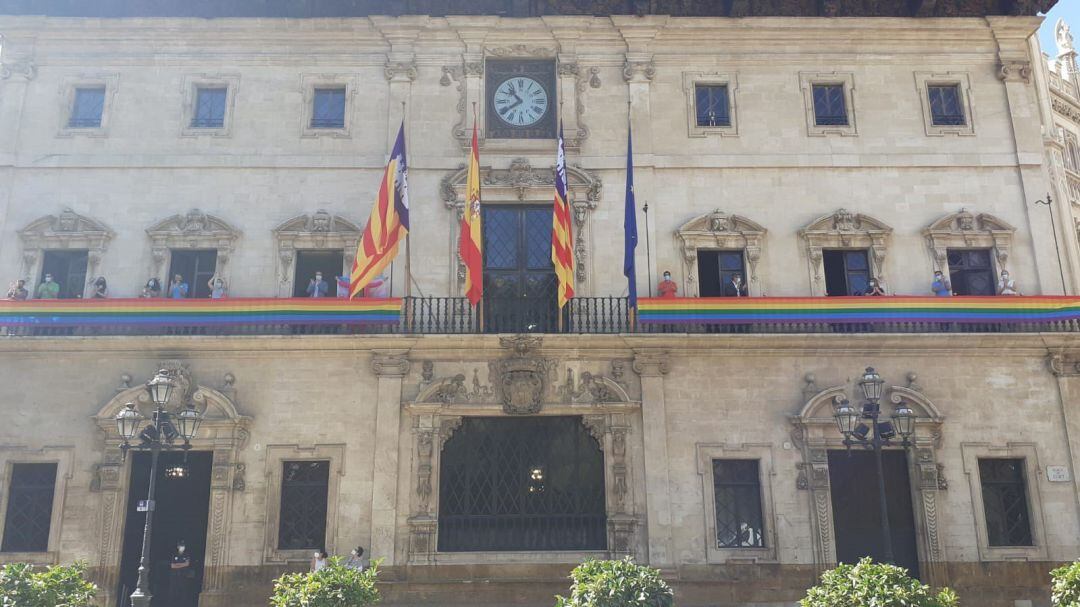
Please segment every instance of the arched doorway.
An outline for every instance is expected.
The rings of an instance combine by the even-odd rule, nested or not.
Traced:
[[[445,445],[441,456],[438,527],[438,551],[443,552],[512,551],[574,551],[607,549],[607,527],[603,452],[579,416],[521,417],[467,417]]]

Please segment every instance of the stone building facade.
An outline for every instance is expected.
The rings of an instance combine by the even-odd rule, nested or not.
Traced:
[[[0,275],[38,283],[44,272],[64,272],[71,297],[105,275],[112,297],[136,297],[149,277],[165,280],[183,264],[195,278],[223,277],[232,297],[290,297],[309,279],[313,250],[348,268],[398,126],[404,120],[409,153],[412,276],[395,263],[392,293],[459,298],[464,284],[455,253],[467,147],[475,115],[480,130],[483,201],[514,217],[551,204],[555,117],[565,130],[579,297],[616,298],[627,294],[620,271],[627,124],[633,125],[636,198],[650,210],[640,214],[639,293],[644,298],[667,269],[685,296],[709,295],[702,264],[720,251],[736,251],[752,296],[823,296],[834,291],[836,251],[856,251],[890,294],[927,295],[934,269],[962,280],[952,251],[982,250],[989,275],[1008,269],[1025,295],[1075,294],[1080,288],[1073,198],[1054,195],[1057,224],[1036,201],[1066,185],[1050,159],[1059,145],[1042,130],[1061,105],[1034,38],[1037,6],[1010,2],[1011,16],[942,0],[935,4],[881,3],[875,11],[826,1],[822,10],[734,6],[730,15],[555,15],[556,10],[476,14],[210,16],[0,15]],[[140,459],[122,456],[113,417],[129,402],[150,406],[142,384],[163,367],[181,384],[176,403],[192,403],[208,417],[192,447],[207,456],[205,538],[187,539],[202,551],[201,605],[261,605],[280,572],[306,568],[312,546],[285,542],[298,464],[319,464],[325,549],[341,555],[358,543],[382,563],[387,605],[546,605],[566,587],[565,572],[582,558],[630,556],[664,570],[684,605],[791,606],[819,572],[874,529],[851,528],[850,508],[874,487],[850,482],[831,408],[845,395],[855,401],[863,368],[873,365],[886,380],[886,410],[906,403],[919,417],[913,448],[893,453],[909,560],[925,582],[956,587],[966,603],[998,607],[1048,604],[1048,569],[1080,556],[1080,344],[1072,333],[955,332],[923,333],[483,335],[9,336],[0,339],[0,517],[7,517],[18,464],[56,464],[44,551],[0,551],[0,561],[89,562],[106,606],[128,591],[129,541]],[[466,474],[446,459],[492,437],[499,422],[535,423],[539,435],[561,420],[575,422],[596,466],[599,534],[570,549],[447,549],[449,474]],[[553,111],[531,126],[499,121],[493,72],[532,69]],[[995,535],[984,461],[1013,464],[1028,537],[1004,546]],[[723,541],[725,461],[754,462],[755,513]],[[954,120],[941,121],[935,95],[949,95]],[[529,491],[555,490],[537,464]]]

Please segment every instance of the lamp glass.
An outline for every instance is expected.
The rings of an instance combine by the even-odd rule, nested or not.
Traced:
[[[125,441],[131,440],[136,434],[141,420],[143,416],[136,410],[134,403],[128,403],[116,416],[116,420],[118,432]]]
[[[174,384],[163,369],[157,373],[147,384],[147,388],[154,403],[162,407],[168,404]]]
[[[850,405],[849,401],[844,400],[836,408],[834,415],[839,431],[846,436],[853,432],[859,419],[859,413]]]
[[[915,419],[914,413],[911,408],[904,404],[900,404],[896,409],[892,418],[894,425],[901,436],[908,438],[914,433]]]
[[[859,384],[866,399],[875,402],[881,398],[884,381],[879,374],[875,371],[873,367],[867,367],[862,379]]]
[[[190,405],[176,415],[178,428],[180,434],[187,442],[194,438],[201,422],[201,416],[195,408]]]

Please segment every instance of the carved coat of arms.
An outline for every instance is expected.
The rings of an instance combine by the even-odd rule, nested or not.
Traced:
[[[539,357],[535,351],[541,343],[541,338],[527,336],[517,336],[510,338],[501,338],[501,346],[512,348],[514,352],[510,357],[491,363],[492,376],[498,378],[496,383],[504,412],[514,415],[527,415],[539,412],[543,404],[545,391],[555,362]]]

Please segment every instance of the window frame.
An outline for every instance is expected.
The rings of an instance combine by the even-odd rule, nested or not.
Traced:
[[[1027,525],[1027,535],[1028,543],[994,543],[988,519],[987,523],[987,536],[989,545],[996,548],[1023,547],[1030,547],[1034,542],[1034,535],[1031,528],[1031,518],[1029,504],[1026,468],[1026,464],[1024,458],[979,457],[976,462],[979,467],[980,487],[983,494],[983,501],[982,505],[985,517],[987,509],[986,499],[988,482],[985,478],[983,469],[984,463],[993,462],[1012,462],[1019,467],[1020,477],[1018,481],[1000,482],[995,482],[996,485],[1018,485],[1023,491],[1023,500],[1025,508],[1025,517]]]
[[[922,111],[925,132],[926,136],[943,136],[947,135],[966,136],[975,136],[975,116],[969,74],[965,72],[928,72],[916,71],[914,75],[916,91],[919,98]],[[948,86],[955,85],[959,92],[960,98],[959,102],[965,116],[965,125],[934,125],[930,104],[929,93],[929,86]]]
[[[315,129],[344,129],[346,115],[348,104],[348,88],[345,86],[314,86],[312,94],[312,118],[308,128]],[[340,125],[336,123],[333,125],[315,125],[317,118],[315,114],[317,103],[321,93],[340,94],[341,100],[341,106]]]
[[[703,536],[707,563],[716,564],[745,562],[754,563],[778,563],[778,544],[775,529],[772,483],[776,474],[773,465],[773,445],[769,443],[744,443],[740,444],[698,443],[696,447],[697,472],[702,477],[704,526]],[[761,513],[764,547],[718,547],[716,539],[716,509],[713,467],[713,460],[757,460],[761,498]]]
[[[799,84],[803,94],[805,112],[808,136],[814,137],[833,136],[858,136],[856,119],[854,74],[849,72],[832,71],[834,72],[799,72]],[[818,125],[816,117],[813,89],[818,85],[833,85],[842,87],[847,124],[843,125]]]
[[[114,73],[85,73],[65,78],[59,92],[60,101],[57,137],[71,137],[82,136],[94,138],[108,137],[110,120],[115,97],[118,90],[118,75]],[[78,89],[104,88],[104,92],[100,122],[98,126],[71,126],[70,122]]]
[[[688,136],[692,138],[702,138],[710,136],[731,137],[738,137],[737,101],[738,81],[736,72],[683,72],[683,86],[687,101]],[[730,124],[718,126],[702,126],[697,124],[697,86],[727,86],[728,108]]]
[[[235,111],[234,108],[240,82],[240,74],[199,73],[185,75],[182,79],[181,91],[183,96],[180,137],[198,137],[202,136],[219,137],[231,137]],[[200,89],[213,89],[216,88],[226,88],[225,106],[222,127],[206,127],[194,126],[194,122]]]
[[[195,86],[194,95],[194,104],[192,120],[188,128],[213,129],[219,129],[224,127],[225,116],[227,112],[228,88],[219,86],[200,86]],[[203,96],[212,92],[216,95],[219,91],[223,91],[224,95],[222,111],[220,118],[220,124],[214,124],[218,121],[216,116],[211,116],[208,118],[202,118],[199,116],[203,103]],[[207,124],[199,123],[205,120]]]
[[[358,77],[354,74],[332,73],[303,73],[300,78],[300,89],[302,100],[300,131],[301,138],[316,138],[320,137],[343,138],[351,138],[351,132],[353,120],[352,115],[356,109],[355,96],[359,86]],[[314,98],[316,89],[330,89],[332,88],[344,88],[345,92],[344,120],[342,128],[324,127],[312,127],[312,121],[314,114]]]
[[[975,528],[980,561],[998,561],[1015,560],[1042,561],[1048,559],[1047,536],[1045,528],[1041,496],[1042,477],[1035,443],[1008,443],[1004,446],[985,443],[961,443],[961,450],[965,474],[968,478],[971,497],[971,507],[975,521]],[[1020,459],[1024,461],[1024,477],[1032,539],[1032,546],[990,546],[986,520],[979,463],[979,459]]]
[[[340,478],[345,474],[345,444],[318,444],[306,447],[295,445],[267,445],[265,451],[267,486],[265,538],[264,544],[263,563],[309,562],[312,552],[311,548],[295,549],[278,549],[280,533],[281,499],[283,479],[283,466],[286,461],[329,461],[329,474],[327,492],[327,502],[325,550],[330,554],[336,553],[338,523]]]
[[[33,552],[0,552],[0,564],[24,562],[40,565],[53,565],[59,563],[60,542],[67,483],[72,477],[74,457],[74,446],[60,446],[35,449],[23,447],[0,448],[0,534],[2,534],[6,521],[10,484],[15,464],[29,464],[52,463],[57,466],[47,547],[45,551]]]
[[[300,460],[286,459],[281,461],[282,473],[282,485],[277,497],[279,501],[279,510],[283,510],[286,502],[286,495],[285,491],[286,485],[284,468],[288,465],[293,464],[326,463],[327,478],[325,486],[327,493],[327,500],[329,496],[330,472],[330,461],[325,459],[306,459]],[[296,548],[282,548],[282,527],[279,515],[278,531],[276,544],[278,550],[305,550],[310,551],[314,549],[322,549],[326,541],[326,531],[327,515],[329,508],[328,500],[324,508],[323,539],[316,545],[304,546]]]

